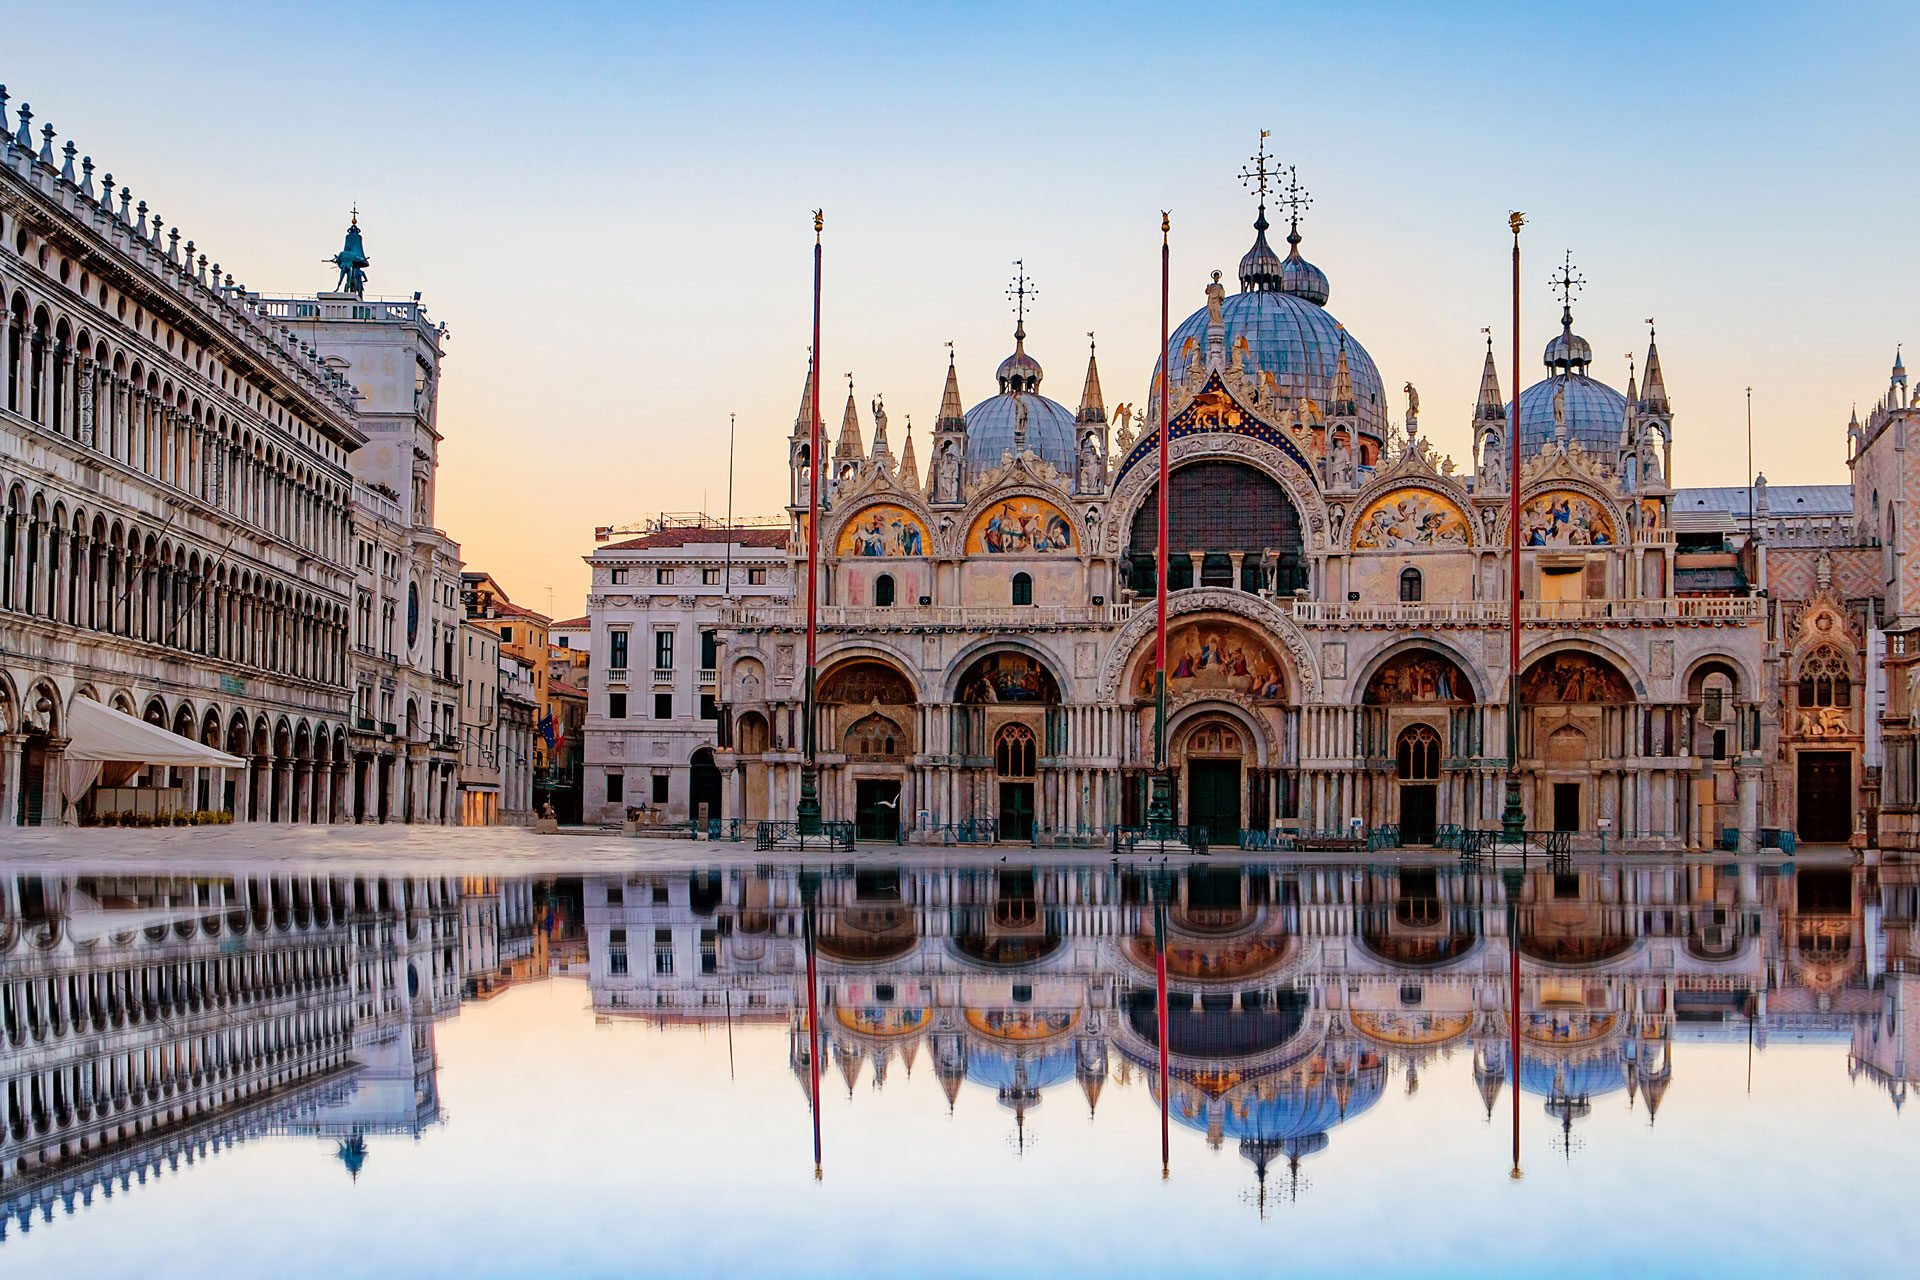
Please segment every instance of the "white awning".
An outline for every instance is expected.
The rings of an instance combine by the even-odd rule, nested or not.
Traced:
[[[83,697],[75,699],[69,710],[67,725],[70,740],[65,755],[67,760],[211,768],[244,768],[244,760]]]

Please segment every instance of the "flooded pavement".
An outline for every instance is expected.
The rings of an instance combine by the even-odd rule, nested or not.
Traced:
[[[10,1274],[143,1275],[1170,1274],[1279,1268],[1433,1275],[1906,1272],[1920,1237],[1906,1210],[1920,1161],[1903,1104],[1920,1067],[1920,872],[1901,865],[1583,859],[1507,870],[1448,862],[1135,861],[939,857],[758,863],[689,844],[606,867],[538,861],[589,842],[528,840],[459,863],[443,857],[360,867],[344,854],[300,868],[291,843],[244,867],[236,847],[175,845],[143,856],[69,847],[52,865],[0,866],[0,1260]]]

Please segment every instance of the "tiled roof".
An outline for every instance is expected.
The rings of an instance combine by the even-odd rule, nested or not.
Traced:
[[[734,545],[755,548],[784,548],[789,537],[786,528],[753,527],[749,528],[667,528],[636,538],[599,547],[596,551],[613,550],[638,550],[679,548],[691,545],[722,544],[731,541]]]
[[[1775,517],[1802,515],[1849,515],[1852,510],[1852,493],[1850,484],[1798,485],[1769,484],[1767,495],[1769,512]],[[1683,488],[1675,490],[1672,505],[1676,516],[1683,512],[1721,513],[1743,519],[1747,516],[1748,489],[1744,486],[1726,487]]]
[[[585,616],[551,622],[550,629],[559,630],[587,630],[590,624],[589,618]]]
[[[547,616],[515,604],[503,598],[496,597],[490,601],[490,606],[497,618],[524,618],[545,626],[550,624],[550,620]],[[475,621],[485,621],[485,617],[475,617]]]
[[[583,699],[587,697],[586,692],[562,680],[552,679],[549,683],[549,689],[552,694]]]

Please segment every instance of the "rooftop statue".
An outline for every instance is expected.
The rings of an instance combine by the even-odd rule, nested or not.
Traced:
[[[339,274],[335,290],[363,296],[366,277],[366,268],[370,266],[370,259],[364,251],[361,232],[357,224],[357,211],[356,207],[341,252],[323,261],[336,265]]]

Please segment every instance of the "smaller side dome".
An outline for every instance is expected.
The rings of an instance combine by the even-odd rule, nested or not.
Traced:
[[[1015,330],[1016,350],[997,367],[996,376],[1001,393],[1015,392],[1036,393],[1044,375],[1040,364],[1024,350],[1025,331],[1023,324]]]

